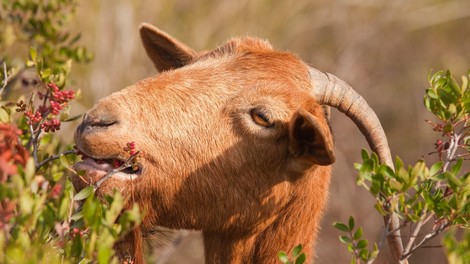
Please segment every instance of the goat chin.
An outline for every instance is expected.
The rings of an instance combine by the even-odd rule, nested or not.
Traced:
[[[388,156],[383,131],[371,111],[352,89],[332,75],[326,75],[309,67],[295,55],[273,49],[269,42],[251,37],[233,39],[213,50],[199,53],[151,25],[142,24],[140,32],[144,48],[160,74],[156,77],[148,78],[100,100],[85,116],[75,133],[76,146],[87,158],[75,165],[75,169],[87,171],[85,176],[73,177],[74,186],[79,189],[86,183],[95,183],[112,174],[97,193],[105,194],[115,189],[134,194],[133,198],[145,211],[142,224],[116,245],[118,256],[124,261],[143,262],[143,240],[152,237],[166,237],[158,226],[173,229],[189,229],[202,231],[206,263],[277,263],[277,252],[290,250],[299,244],[303,245],[308,259],[314,259],[313,250],[327,196],[331,173],[331,164],[335,161],[333,136],[324,111],[325,104],[336,107],[353,118],[381,157]],[[112,164],[122,165],[129,155],[126,149],[126,142],[131,142],[144,154],[138,167],[117,172]]]

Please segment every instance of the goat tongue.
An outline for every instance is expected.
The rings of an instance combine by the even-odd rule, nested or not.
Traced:
[[[114,168],[110,165],[112,164],[107,163],[103,160],[95,160],[91,158],[87,157],[89,158],[85,158],[83,161],[84,164],[88,165],[100,170],[105,171],[107,172],[112,170]]]

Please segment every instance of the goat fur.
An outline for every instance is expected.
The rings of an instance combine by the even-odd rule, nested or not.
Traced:
[[[98,189],[98,195],[103,195],[116,189],[127,195],[133,194],[134,199],[145,213],[142,225],[115,246],[122,259],[129,255],[135,263],[142,263],[142,240],[149,236],[159,226],[175,229],[187,229],[202,230],[206,263],[277,263],[277,253],[281,250],[288,251],[301,243],[309,260],[314,258],[314,245],[327,197],[332,165],[334,161],[333,138],[322,107],[311,94],[312,87],[307,64],[291,53],[276,50],[266,41],[255,38],[236,38],[213,50],[198,53],[155,27],[144,23],[140,30],[145,50],[161,74],[140,81],[99,101],[86,115],[75,135],[76,146],[88,156],[96,158],[116,158],[125,159],[129,156],[123,149],[127,141],[133,141],[144,154],[141,159],[142,174],[132,182],[112,177]],[[75,168],[87,170],[86,179],[95,182],[107,173],[78,163]],[[259,124],[253,117],[254,108],[272,125],[268,127]],[[83,188],[86,184],[76,177],[72,180],[77,189]]]

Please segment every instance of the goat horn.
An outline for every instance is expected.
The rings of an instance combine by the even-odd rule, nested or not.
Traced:
[[[393,168],[393,164],[387,139],[379,120],[375,113],[362,96],[352,89],[348,84],[332,74],[322,72],[310,67],[309,72],[311,77],[313,88],[313,94],[319,103],[333,107],[344,113],[353,120],[366,138],[371,149],[378,155],[380,162],[385,164]]]
[[[313,94],[320,104],[331,106],[336,108],[350,117],[366,138],[371,149],[378,155],[380,162],[393,168],[393,164],[390,151],[385,133],[376,114],[367,103],[364,98],[357,93],[350,85],[331,74],[322,72],[313,68],[309,67],[309,71],[313,88]],[[400,239],[399,220],[395,213],[390,216],[384,216],[384,221],[389,230],[393,230],[388,238],[392,253],[399,263],[408,263],[400,259],[403,252],[403,245]]]

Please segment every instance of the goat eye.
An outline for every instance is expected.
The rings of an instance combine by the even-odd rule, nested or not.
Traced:
[[[262,110],[255,108],[250,111],[250,114],[253,121],[257,124],[264,127],[268,128],[273,126],[273,124]]]

